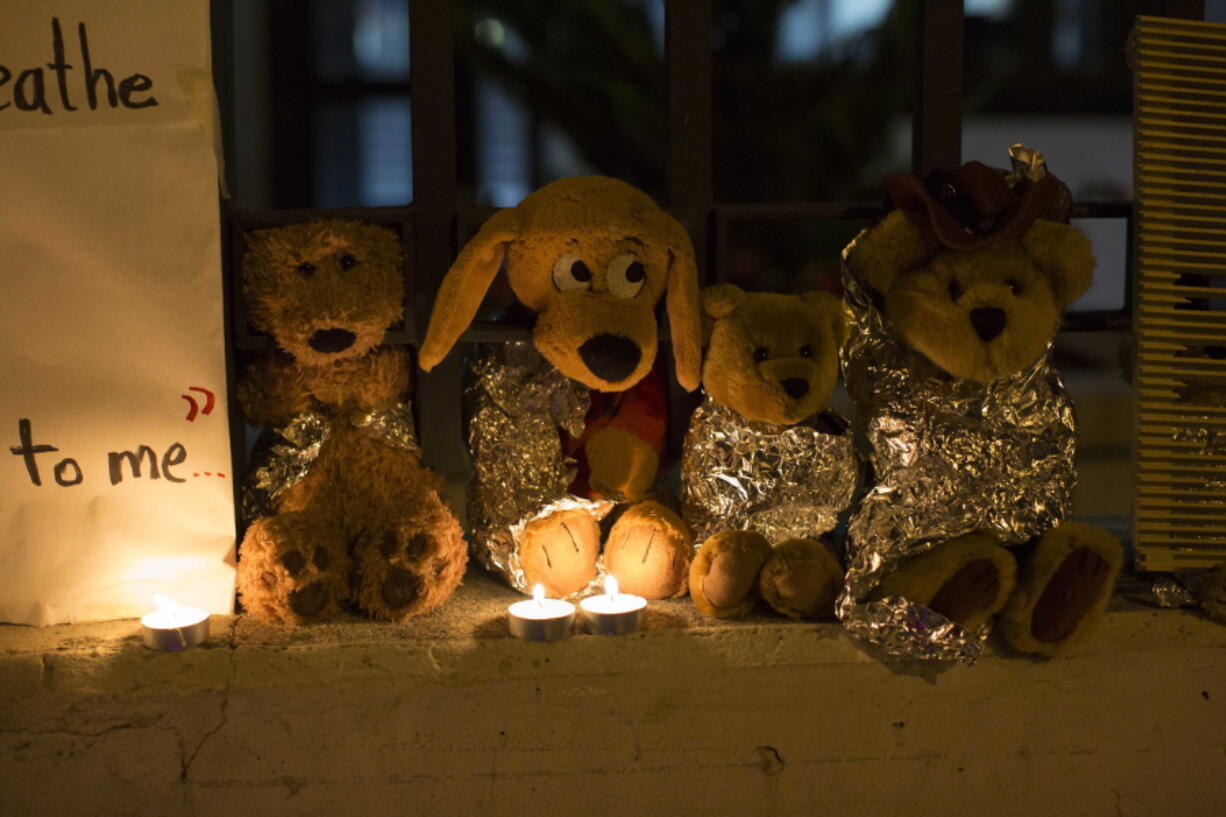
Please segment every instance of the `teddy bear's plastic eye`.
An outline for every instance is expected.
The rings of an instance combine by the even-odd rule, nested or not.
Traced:
[[[615,297],[628,299],[636,296],[641,291],[647,274],[644,265],[631,254],[622,254],[611,260],[606,271],[606,281],[609,292]]]
[[[1006,282],[1013,295],[1018,296],[1022,294],[1023,289],[1020,283],[1013,279],[1010,279]]]
[[[316,269],[314,265],[309,262],[304,262],[297,266],[297,271],[303,275],[308,277],[313,275]]]
[[[949,295],[952,301],[958,301],[962,294],[962,289],[956,278],[950,281],[948,287]]]
[[[352,255],[346,254],[339,259],[339,265],[342,270],[347,271],[355,267],[359,263]]]
[[[807,345],[802,345],[799,350],[799,356],[803,358],[812,358],[812,351],[811,347]]]
[[[762,362],[770,358],[770,353],[767,347],[761,346],[756,348],[753,354],[753,357],[756,362]]]
[[[554,265],[553,274],[553,282],[557,290],[564,291],[590,288],[593,276],[590,269],[583,260],[573,253],[568,253],[561,256]]]

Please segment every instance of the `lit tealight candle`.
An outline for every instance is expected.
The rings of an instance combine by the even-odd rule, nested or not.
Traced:
[[[199,608],[185,607],[180,606],[170,599],[161,595],[155,595],[154,601],[157,609],[141,618],[143,640],[146,647],[158,650],[169,651],[180,650],[196,646],[207,639],[209,632],[209,615],[207,611]]]
[[[546,598],[543,585],[538,584],[533,587],[533,598],[511,604],[508,608],[509,633],[523,640],[541,642],[557,640],[569,636],[573,629],[575,607],[572,603],[557,599]]]
[[[605,594],[587,598],[580,602],[586,628],[590,633],[616,635],[636,632],[645,625],[647,600],[636,595],[619,592],[619,587],[616,578],[610,574],[605,581]]]

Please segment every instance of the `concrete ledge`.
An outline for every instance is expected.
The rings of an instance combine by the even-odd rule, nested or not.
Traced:
[[[406,814],[833,814],[1220,815],[1226,791],[1226,629],[1190,613],[1121,605],[1090,642],[1072,655],[1048,663],[990,655],[973,668],[889,667],[863,654],[832,625],[803,625],[762,617],[724,624],[700,618],[689,601],[653,603],[649,631],[625,638],[579,636],[553,644],[527,644],[505,636],[504,606],[519,596],[477,574],[441,610],[404,627],[353,620],[301,629],[268,627],[242,617],[214,617],[214,639],[205,647],[173,655],[143,649],[135,620],[51,628],[0,627],[0,815]]]

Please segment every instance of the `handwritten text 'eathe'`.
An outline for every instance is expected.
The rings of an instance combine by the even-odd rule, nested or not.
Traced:
[[[91,111],[103,107],[136,109],[158,106],[157,100],[152,94],[153,80],[145,74],[134,73],[119,80],[106,68],[95,67],[90,52],[86,23],[82,22],[77,25],[80,66],[69,63],[59,19],[54,16],[51,20],[52,59],[45,67],[53,76],[58,92],[58,106],[56,102],[56,93],[47,93],[47,73],[41,65],[20,70],[3,64],[4,55],[0,53],[0,112],[8,110],[34,112],[50,115],[60,112],[75,112],[84,103]]]

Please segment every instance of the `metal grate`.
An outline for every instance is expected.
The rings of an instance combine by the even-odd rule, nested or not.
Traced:
[[[1226,25],[1141,16],[1132,35],[1135,64],[1134,150],[1137,205],[1135,274],[1136,385],[1134,533],[1139,570],[1172,570],[1210,566],[1226,561]]]
[[[233,381],[235,355],[267,347],[268,341],[247,331],[239,279],[243,230],[317,216],[341,216],[382,223],[401,231],[406,243],[406,321],[388,340],[412,347],[425,329],[433,293],[458,247],[489,213],[457,211],[457,114],[452,6],[448,0],[402,0],[408,10],[411,79],[368,83],[358,90],[412,97],[414,116],[411,121],[413,202],[405,207],[310,211],[239,212],[223,205],[229,250],[226,256],[228,367]],[[689,230],[708,282],[727,278],[725,246],[733,223],[759,221],[855,222],[870,218],[879,210],[875,202],[807,202],[731,204],[714,201],[712,173],[712,38],[713,0],[664,0],[668,118],[667,205]],[[964,0],[923,0],[917,25],[912,170],[917,176],[961,161]],[[1216,451],[1220,423],[1226,423],[1226,408],[1164,413],[1145,395],[1142,404],[1150,435],[1183,436],[1172,449],[1202,464],[1199,472],[1185,459],[1167,471],[1168,480],[1138,487],[1138,526],[1200,520],[1226,513],[1226,491],[1200,495],[1209,503],[1175,504],[1226,464],[1226,437]],[[465,474],[466,453],[460,421],[462,361],[454,354],[419,381],[415,400],[421,426],[431,429],[422,439],[426,462],[453,477]],[[302,82],[295,69],[310,62],[309,14],[304,20],[300,0],[268,0],[272,19],[295,22],[278,28],[272,70],[292,75],[279,81],[278,94],[291,101],[275,110],[289,113],[311,105],[315,94],[353,92],[351,87],[322,88]],[[239,186],[233,152],[238,121],[233,106],[235,77],[233,30],[236,0],[212,0],[215,83],[219,93],[228,159],[225,169],[229,190]],[[1167,309],[1187,298],[1206,320],[1215,291],[1213,274],[1187,264],[1215,258],[1219,268],[1226,259],[1226,230],[1217,244],[1201,245],[1200,258],[1174,257],[1188,274],[1147,283],[1146,292],[1167,296]],[[301,123],[275,122],[277,154],[291,159],[275,163],[278,188],[298,189],[309,181],[297,169],[310,164],[311,139],[301,138]],[[1226,359],[1209,363],[1178,354],[1185,346],[1164,347],[1146,345],[1145,373],[1170,403],[1172,376],[1153,368],[1162,364],[1184,376],[1190,366],[1222,373],[1216,379],[1226,390]],[[1139,565],[1150,569],[1208,563],[1226,557],[1226,525],[1214,528],[1215,543],[1199,536],[1192,547],[1171,539],[1160,545],[1192,561],[1144,555]],[[1063,329],[1077,332],[1129,328],[1129,305],[1123,310],[1066,313]],[[1200,90],[1174,94],[1176,99],[1226,101],[1226,61],[1203,60],[1210,68]],[[1188,31],[1213,31],[1207,42],[1213,49],[1225,44],[1219,28],[1144,17],[1141,26],[1162,27],[1162,39],[1207,39]],[[464,337],[469,343],[528,338],[526,325],[477,322]],[[1219,208],[1211,198],[1188,198],[1179,184],[1182,222],[1204,232],[1192,217],[1226,215],[1226,196]],[[1133,220],[1131,202],[1078,202],[1074,217]],[[1199,144],[1224,118],[1193,121],[1166,140],[1176,145]],[[1199,0],[1162,0],[1162,14],[1202,19],[1205,5]],[[675,451],[691,404],[675,387],[671,401]],[[1217,179],[1226,193],[1226,138],[1206,165],[1205,180]],[[243,426],[235,404],[230,408],[236,466],[244,462]],[[1172,92],[1166,79],[1152,90],[1160,95]],[[1191,455],[1200,434],[1205,454]],[[1207,347],[1226,340],[1191,341]],[[1176,519],[1175,514],[1196,514],[1195,520]],[[1169,358],[1164,365],[1152,358],[1155,354]],[[1179,309],[1174,318],[1192,318]],[[1135,176],[1144,190],[1143,171]],[[1155,514],[1141,521],[1141,510]],[[1152,467],[1164,461],[1151,455]]]

